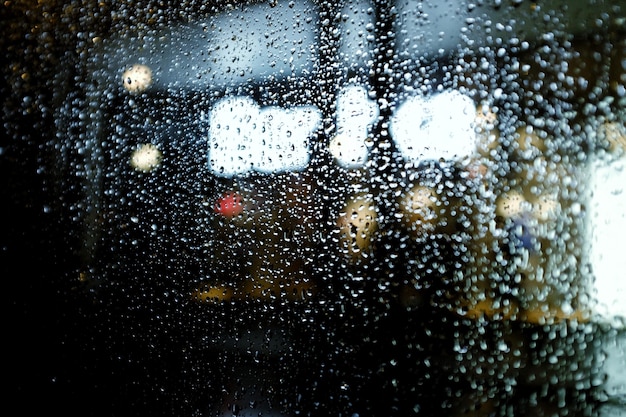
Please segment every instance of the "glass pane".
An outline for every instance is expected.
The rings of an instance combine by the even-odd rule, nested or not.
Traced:
[[[626,342],[622,245],[625,224],[626,74],[625,10],[619,1],[467,2],[345,0],[340,2],[273,1],[104,3],[6,2],[2,10],[2,50],[7,57],[1,89],[4,133],[0,149],[7,212],[2,235],[2,274],[9,283],[10,313],[11,400],[31,414],[56,412],[73,415],[294,416],[567,415],[614,416],[626,413]]]

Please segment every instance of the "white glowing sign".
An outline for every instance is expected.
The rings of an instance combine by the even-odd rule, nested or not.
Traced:
[[[338,92],[336,117],[337,133],[330,143],[330,151],[340,165],[348,167],[357,167],[363,165],[367,159],[369,151],[366,142],[369,133],[368,130],[371,125],[378,118],[379,109],[373,100],[368,98],[367,90],[363,86],[351,85]]]
[[[626,269],[626,258],[623,253],[626,242],[625,236],[626,226],[626,193],[624,189],[626,182],[626,160],[622,159],[610,164],[600,161],[593,165],[590,188],[593,193],[588,215],[591,223],[590,248],[591,262],[595,279],[596,312],[603,317],[610,319],[616,317],[626,318],[626,281],[623,276]],[[622,325],[626,327],[626,320]]]
[[[476,148],[476,135],[474,130],[476,113],[476,107],[472,99],[454,90],[449,90],[428,97],[416,96],[411,97],[399,105],[390,121],[390,132],[401,153],[409,160],[415,161],[429,159],[457,159],[471,154]]]
[[[266,172],[277,172],[305,169],[310,159],[309,141],[319,127],[322,116],[318,108],[311,106],[297,106],[286,108],[272,106],[262,107],[249,97],[236,96],[222,99],[215,104],[209,113],[209,167],[214,174],[222,176],[233,176],[251,171]],[[451,160],[469,155],[476,150],[476,135],[474,131],[476,108],[472,100],[456,91],[446,91],[430,97],[411,97],[400,105],[391,119],[390,132],[400,151],[408,160],[441,159]],[[350,85],[337,92],[336,133],[330,141],[329,150],[339,165],[350,168],[360,167],[367,161],[369,150],[367,140],[370,128],[379,116],[379,109],[374,100],[370,99],[365,88],[357,85]]]
[[[317,108],[310,106],[299,106],[286,109],[278,107],[268,107],[262,108],[249,97],[231,97],[220,100],[212,109],[209,118],[209,167],[216,175],[231,176],[251,171],[272,172],[303,169],[308,163],[310,157],[308,141],[321,120],[321,113]]]

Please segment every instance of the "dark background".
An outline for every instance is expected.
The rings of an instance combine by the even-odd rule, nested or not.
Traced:
[[[8,408],[21,415],[36,415],[42,412],[68,410],[70,415],[75,415],[86,405],[81,390],[85,383],[80,358],[84,353],[75,327],[82,325],[80,305],[71,296],[71,276],[76,270],[76,260],[73,255],[77,243],[76,225],[69,218],[64,203],[72,197],[62,191],[63,174],[54,148],[55,138],[54,108],[62,92],[55,89],[55,78],[60,68],[60,61],[76,48],[67,48],[76,40],[60,4],[48,3],[41,7],[32,2],[8,2],[0,6],[2,70],[3,76],[0,87],[2,118],[0,167],[2,212],[0,231],[0,275],[5,283],[4,294],[6,301],[4,342],[6,354],[4,358],[8,388],[4,395]]]

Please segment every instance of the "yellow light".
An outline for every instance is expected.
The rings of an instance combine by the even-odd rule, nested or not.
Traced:
[[[157,167],[160,163],[162,159],[162,153],[155,145],[151,144],[142,144],[133,152],[130,163],[131,163],[131,166],[137,170],[147,172],[152,170]]]
[[[418,185],[409,190],[400,202],[400,207],[403,219],[415,234],[417,238],[435,230],[435,225],[438,220],[436,208],[437,202],[437,196],[434,190],[430,187]]]
[[[132,93],[140,93],[146,90],[153,82],[152,71],[148,66],[140,64],[135,64],[125,70],[122,76],[123,85],[126,90]]]
[[[521,193],[512,191],[512,192],[504,194],[498,198],[496,205],[496,214],[508,218],[518,216],[525,212],[528,212],[529,204]]]
[[[199,288],[193,293],[193,299],[200,302],[221,302],[228,301],[232,298],[233,294],[233,290],[225,286],[219,286]]]
[[[599,130],[600,138],[605,141],[608,146],[608,150],[612,153],[622,153],[626,152],[626,128],[622,125],[615,122],[607,122],[602,125]]]
[[[346,204],[345,211],[341,213],[337,221],[339,227],[340,237],[340,243],[343,249],[345,249],[348,255],[357,258],[363,256],[364,251],[370,247],[372,239],[378,227],[377,214],[377,210],[370,196],[364,195],[357,195],[349,200]]]

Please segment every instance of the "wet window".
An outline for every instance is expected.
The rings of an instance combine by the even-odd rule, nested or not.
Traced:
[[[4,132],[0,152],[6,209],[1,250],[3,274],[10,298],[11,396],[25,412],[107,416],[566,416],[617,416],[626,413],[626,367],[624,231],[626,227],[626,9],[619,1],[344,1],[274,1],[97,3],[5,2],[1,47],[7,58],[1,90]]]

